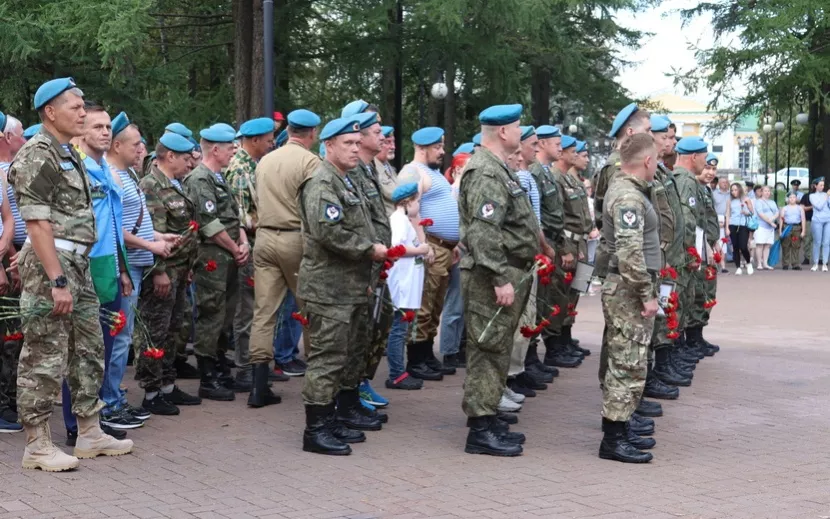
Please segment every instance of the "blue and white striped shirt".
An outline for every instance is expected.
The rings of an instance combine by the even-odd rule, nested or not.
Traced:
[[[431,178],[431,188],[422,194],[421,201],[420,216],[425,219],[432,219],[434,224],[428,228],[427,233],[443,240],[457,242],[460,238],[460,221],[457,201],[453,194],[451,185],[441,173],[422,164],[414,162],[412,163]]]
[[[531,173],[527,170],[517,171],[517,175],[520,181],[520,184],[524,190],[528,195],[532,205],[533,209],[538,221],[540,221],[540,196],[537,185]]]
[[[140,238],[152,242],[154,238],[152,219],[146,206],[146,199],[144,193],[126,170],[116,170],[123,185],[123,195],[122,199],[123,211],[123,218],[122,223],[125,233],[130,233],[134,230],[139,217],[143,213],[141,224],[135,235]],[[150,251],[143,249],[136,249],[127,247],[127,259],[130,267],[145,267],[153,265],[154,259],[153,255]]]
[[[21,217],[12,186],[8,183],[7,188],[7,197],[9,201],[9,206],[15,221],[15,225],[13,242],[18,249],[21,248],[27,237],[27,228]],[[2,171],[5,178],[7,179],[8,170],[11,164],[7,162],[0,162],[0,171]],[[2,233],[3,227],[2,221],[0,219],[0,234]]]

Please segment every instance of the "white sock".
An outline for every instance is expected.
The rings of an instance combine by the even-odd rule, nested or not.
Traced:
[[[171,394],[175,386],[174,384],[170,384],[165,386],[164,385],[161,389],[161,392],[164,394]]]
[[[145,399],[149,401],[149,400],[153,400],[158,394],[158,391],[154,391],[152,392],[146,392],[145,395]]]

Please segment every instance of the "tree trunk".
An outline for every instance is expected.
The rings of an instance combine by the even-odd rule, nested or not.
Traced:
[[[444,106],[445,110],[444,114],[445,146],[444,167],[447,168],[452,160],[452,151],[456,148],[455,137],[456,111],[455,80],[456,72],[455,63],[450,63],[447,69],[445,81],[447,85],[448,91]]]
[[[537,126],[550,123],[551,72],[546,69],[535,65],[531,67],[531,111],[533,124]]]
[[[275,20],[274,24],[275,30],[274,38],[275,42],[275,70],[276,78],[271,78],[276,82],[275,94],[276,98],[274,103],[275,109],[285,114],[292,108],[290,97],[290,66],[293,59],[289,36],[289,31],[283,29],[291,26],[293,18],[287,0],[275,0]]]
[[[394,121],[395,97],[395,67],[397,50],[393,49],[392,53],[383,57],[383,66],[381,72],[381,86],[380,105],[381,115],[391,126]],[[387,9],[387,32],[391,35],[395,35],[396,25],[396,13],[394,9]],[[390,46],[383,46],[384,50]]]
[[[819,164],[821,161],[819,154],[817,135],[817,127],[819,123],[820,103],[820,99],[811,99],[809,107],[809,136],[807,142],[808,166],[810,173],[810,180],[820,175],[819,170]]]
[[[234,54],[235,117],[235,121],[238,125],[250,118],[251,94],[251,89],[253,30],[253,0],[233,0],[233,15],[235,27],[234,36],[235,45]]]
[[[263,11],[262,0],[253,0],[253,15],[251,81],[250,89],[251,93],[249,109],[249,118],[264,116],[271,116],[271,114],[264,114],[264,40]]]

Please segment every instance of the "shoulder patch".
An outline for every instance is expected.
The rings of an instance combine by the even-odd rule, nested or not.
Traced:
[[[481,205],[478,210],[478,216],[485,219],[492,219],[494,216],[498,205],[495,201],[485,200]]]
[[[323,217],[325,221],[334,223],[339,222],[342,218],[342,208],[335,204],[327,203],[324,208],[323,213]]]
[[[619,210],[619,217],[622,229],[637,229],[640,225],[639,218],[634,208],[628,207],[621,207]]]
[[[696,205],[696,201],[695,197],[691,196],[690,198],[689,196],[688,202],[691,207],[695,207]]]
[[[61,170],[66,171],[70,171],[74,170],[75,165],[71,162],[65,161],[66,162],[61,162],[60,165]]]
[[[210,200],[206,200],[204,204],[204,207],[206,211],[211,213],[215,211],[216,208],[214,202]]]

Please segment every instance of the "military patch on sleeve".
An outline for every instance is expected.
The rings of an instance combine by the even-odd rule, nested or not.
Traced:
[[[204,207],[206,211],[211,213],[215,211],[216,207],[214,202],[210,200],[206,200],[204,204]]]
[[[478,211],[478,217],[488,220],[492,220],[494,218],[495,214],[498,204],[493,201],[485,200],[480,207]]]
[[[64,171],[70,171],[74,170],[75,166],[72,162],[61,162],[60,164],[60,168]]]
[[[696,201],[695,197],[691,196],[693,197],[689,197],[688,202],[691,207],[695,207],[696,205]]]
[[[639,228],[640,224],[640,219],[634,209],[628,207],[624,207],[619,210],[619,219],[620,217],[621,228],[626,229],[635,229]]]
[[[328,203],[325,206],[323,213],[323,217],[325,221],[334,223],[339,222],[342,218],[342,208],[334,204]]]

